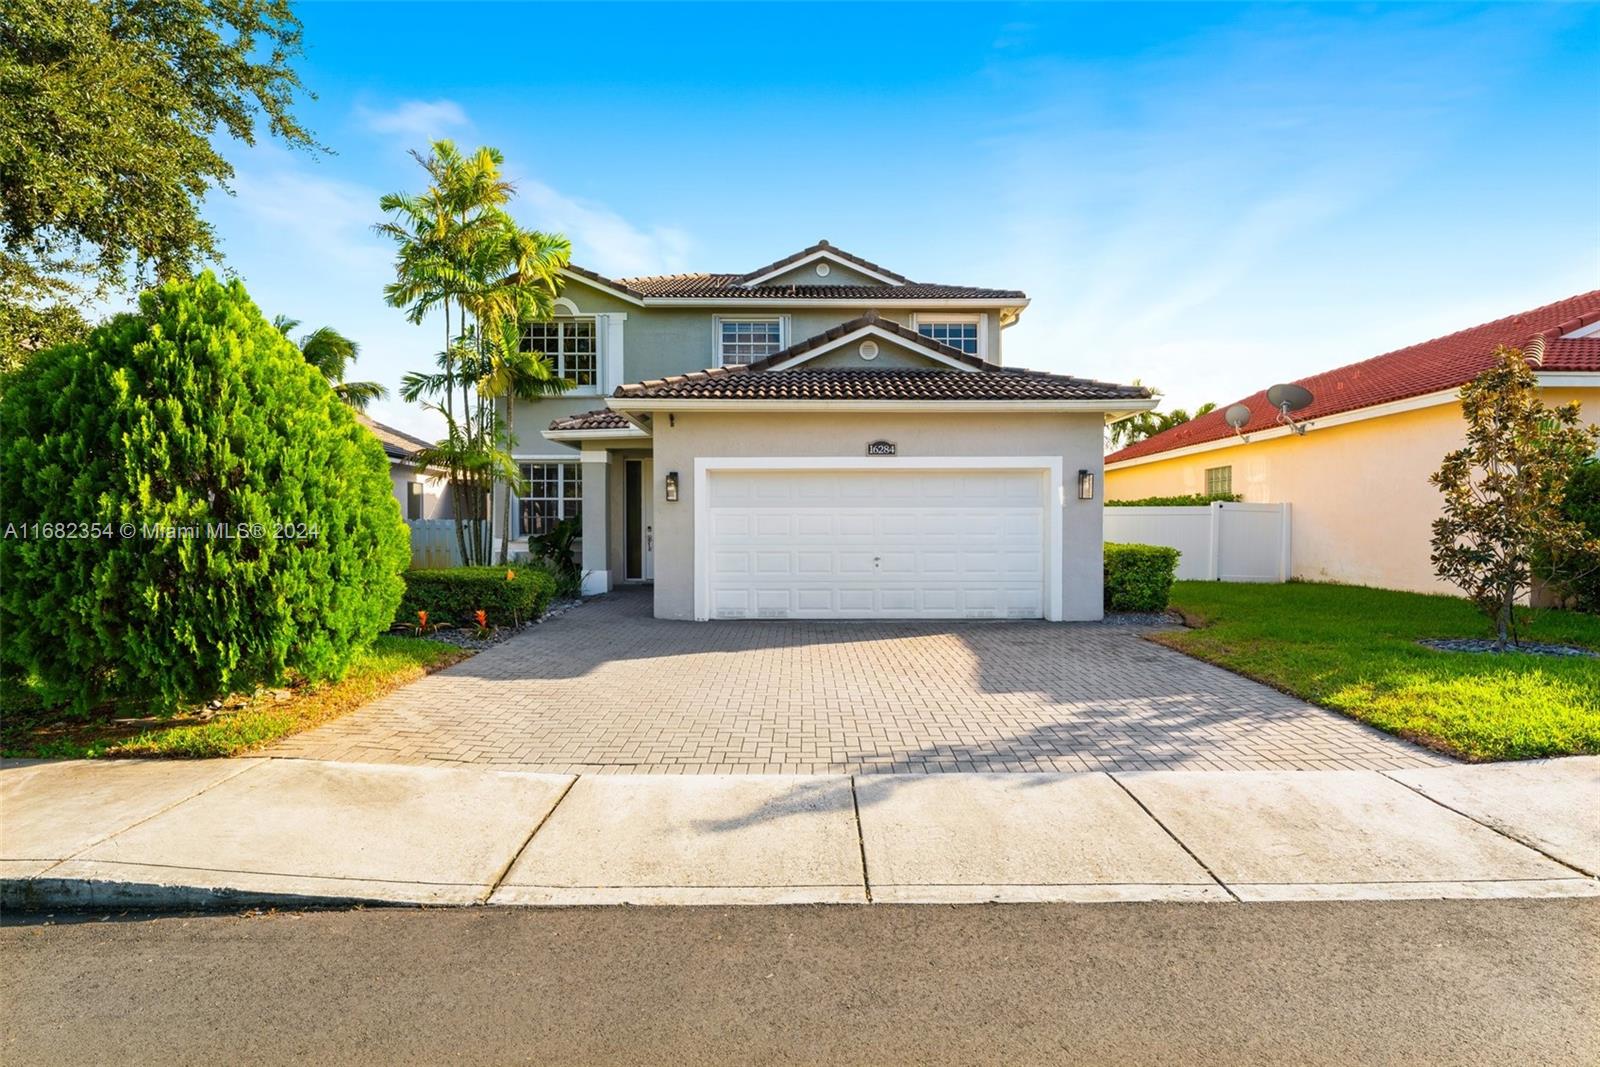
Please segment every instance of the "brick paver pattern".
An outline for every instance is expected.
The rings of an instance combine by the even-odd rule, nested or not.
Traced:
[[[1025,622],[675,622],[652,619],[649,591],[622,591],[588,602],[450,668],[404,687],[335,722],[279,743],[269,755],[365,762],[498,764],[572,773],[821,773],[1134,770],[1372,769],[1415,767],[1449,762],[1414,745],[1147,641],[1128,625]]]

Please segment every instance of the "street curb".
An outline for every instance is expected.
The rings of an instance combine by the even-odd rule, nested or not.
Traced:
[[[374,907],[461,906],[389,900],[357,895],[300,894],[205,886],[110,881],[95,879],[36,877],[32,878],[0,878],[0,908],[22,912],[35,912],[56,909],[73,910],[224,911],[247,907],[269,907],[295,909]]]

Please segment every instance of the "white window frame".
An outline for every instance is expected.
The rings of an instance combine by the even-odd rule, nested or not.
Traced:
[[[910,317],[910,329],[921,335],[920,326],[944,323],[977,324],[977,351],[973,355],[980,359],[990,362],[999,363],[998,358],[991,360],[988,351],[988,313],[937,312],[915,312]]]
[[[554,465],[561,468],[558,474],[555,498],[519,494],[514,497],[516,522],[518,531],[516,540],[526,540],[532,532],[524,526],[522,518],[522,502],[535,500],[544,501],[555,500],[557,504],[557,521],[569,517],[568,502],[577,504],[577,514],[581,517],[583,502],[583,469],[582,460],[576,456],[516,456],[515,460],[521,477],[524,467]],[[577,487],[577,495],[569,498],[566,493],[569,484]]]
[[[789,347],[789,316],[785,314],[753,314],[751,315],[714,315],[712,337],[713,359],[712,366],[718,367],[746,365],[767,356],[750,357],[744,362],[725,364],[723,360],[723,323],[755,322],[764,323],[776,323],[778,328],[778,338],[777,345],[772,355]]]
[[[592,331],[593,351],[589,354],[592,358],[594,380],[587,384],[579,384],[569,393],[580,395],[594,395],[602,392],[605,377],[603,332],[601,323],[596,316],[559,316],[550,320],[527,324],[523,328],[523,343],[530,345],[525,351],[533,351],[530,336],[533,326],[543,328],[553,326],[562,328],[576,324],[587,324]],[[557,377],[571,378],[566,365],[565,339],[564,332],[561,336],[561,351],[557,353],[543,352]]]

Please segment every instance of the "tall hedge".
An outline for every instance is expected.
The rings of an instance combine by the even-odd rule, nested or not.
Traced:
[[[85,708],[103,698],[146,700],[165,710],[283,679],[289,671],[312,679],[340,675],[356,651],[389,625],[404,589],[400,574],[409,561],[408,534],[394,500],[384,451],[286,338],[266,320],[237,281],[223,285],[208,273],[191,282],[171,283],[142,295],[138,313],[119,316],[79,342],[41,353],[7,383],[0,407],[0,657],[9,673],[34,674],[46,700]]]

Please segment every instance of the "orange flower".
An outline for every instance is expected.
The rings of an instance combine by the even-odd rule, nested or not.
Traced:
[[[508,569],[506,572],[506,579],[508,582],[515,580],[515,574],[514,570]]]
[[[474,612],[475,620],[479,628],[487,629],[486,610],[480,609]]]
[[[417,613],[419,621],[419,626],[424,627],[427,625],[428,613],[426,610],[419,610]]]

